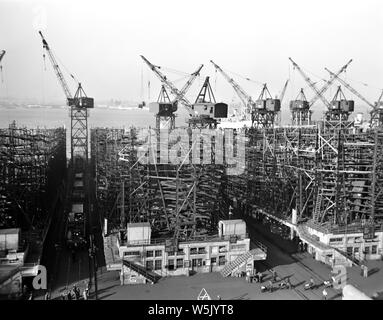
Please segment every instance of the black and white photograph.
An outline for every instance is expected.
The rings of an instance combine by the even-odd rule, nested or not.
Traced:
[[[269,301],[317,300],[325,309],[331,300],[383,300],[383,21],[383,2],[379,0],[284,0],[178,0],[0,0],[0,300],[17,308],[13,301],[36,300],[65,300],[122,301],[141,314],[141,319],[202,317],[244,319],[244,311],[253,312],[252,305]]]

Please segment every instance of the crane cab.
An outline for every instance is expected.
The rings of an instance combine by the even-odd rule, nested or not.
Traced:
[[[290,110],[305,110],[309,109],[309,102],[304,100],[292,100],[294,101],[290,101]]]
[[[68,105],[71,106],[78,108],[94,108],[94,100],[93,98],[85,97],[82,97],[78,98],[69,98],[68,101]]]
[[[344,94],[341,89],[341,86],[339,86],[335,95],[330,104],[330,107],[332,111],[339,111],[347,113],[352,113],[354,110],[354,101],[352,100],[347,100]]]
[[[280,99],[273,99],[268,89],[266,84],[264,84],[261,93],[259,97],[255,102],[255,109],[258,110],[264,110],[272,112],[276,112],[280,111],[281,106],[281,102]]]
[[[343,100],[333,100],[330,105],[332,110],[337,110],[345,112],[353,112],[354,110],[354,101],[352,100],[347,100],[341,99]]]
[[[152,113],[156,114],[156,115],[165,117],[170,116],[177,111],[178,108],[176,103],[171,103],[151,102],[153,103],[149,103],[149,112]]]
[[[192,105],[192,110],[194,110],[198,115],[213,118],[227,118],[228,114],[228,105],[225,103],[196,103]]]
[[[255,109],[260,110],[264,110],[276,112],[280,111],[281,104],[279,99],[276,99],[268,98],[266,99],[259,99],[255,101]]]

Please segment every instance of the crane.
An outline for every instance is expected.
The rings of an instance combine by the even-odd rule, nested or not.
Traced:
[[[325,83],[323,87],[319,90],[320,95],[323,95],[332,84],[335,81],[336,77],[333,77]],[[350,59],[336,74],[336,76],[338,76],[347,69],[348,65],[352,62],[352,59]],[[310,108],[316,101],[319,97],[320,96],[316,95],[310,100],[309,105]]]
[[[3,78],[2,67],[1,62],[6,52],[7,51],[4,50],[0,51],[0,66],[1,80],[3,83]]]
[[[326,71],[330,73],[330,75],[338,80],[341,84],[358,97],[366,103],[371,107],[374,108],[375,106],[375,105],[371,103],[358,92],[346,82],[337,75],[332,72],[327,68],[325,68]]]
[[[289,57],[289,59],[292,63],[295,69],[296,68],[298,70],[304,79],[309,85],[311,89],[315,92],[316,96],[318,96],[322,101],[328,109],[331,109],[330,103],[328,102],[318,90],[315,85],[312,81],[294,61]]]
[[[175,97],[175,101],[182,103],[188,112],[190,116],[194,116],[195,114],[191,106],[193,105],[187,100],[187,99],[184,95],[187,89],[190,87],[194,80],[199,74],[200,70],[202,69],[203,65],[200,66],[191,76],[191,77],[187,83],[186,83],[181,91],[176,88],[173,83],[170,82],[165,75],[164,75],[159,71],[160,67],[154,65],[150,62],[142,55],[140,56],[143,60],[156,75],[160,80],[171,92]]]
[[[213,65],[223,76],[232,86],[243,103],[246,109],[246,113],[250,115],[252,108],[255,104],[255,103],[252,99],[243,89],[236,81],[227,74],[216,64],[211,60],[210,61]]]
[[[58,80],[64,92],[68,102],[73,98],[72,94],[66,81],[58,64],[55,58],[55,57],[41,31],[39,31],[39,33],[42,39],[43,45],[43,47],[47,52]],[[74,79],[73,75],[70,76]]]
[[[281,104],[284,97],[287,87],[289,80],[290,79],[288,79],[285,84],[280,95],[279,99],[281,102]]]
[[[54,55],[41,31],[39,31],[42,40],[43,46],[49,57],[58,80],[65,94],[67,100],[67,104],[70,108],[71,122],[71,158],[72,162],[78,157],[88,159],[88,108],[94,108],[94,99],[87,97],[80,83],[78,81],[78,87],[74,97],[72,94]],[[77,82],[73,74],[69,75]]]

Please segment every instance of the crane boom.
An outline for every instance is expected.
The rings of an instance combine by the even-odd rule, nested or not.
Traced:
[[[0,64],[1,62],[1,61],[3,58],[6,52],[7,51],[3,50],[0,52]]]
[[[292,63],[295,68],[297,68],[300,73],[304,79],[309,85],[310,87],[322,101],[325,105],[327,108],[331,108],[330,104],[323,96],[318,90],[315,85],[312,81],[294,61],[289,57],[289,59]]]
[[[237,82],[227,74],[216,64],[211,60],[210,61],[213,65],[223,76],[232,86],[243,103],[247,109],[247,110],[250,114],[251,108],[254,104],[255,104],[251,97],[247,94]]]
[[[142,55],[140,56],[149,67],[157,76],[164,85],[171,91],[173,95],[175,95],[177,100],[182,103],[189,113],[190,117],[194,115],[194,112],[191,107],[191,103],[187,100],[183,93],[179,90],[167,79],[165,75],[164,75],[158,70],[160,67],[154,65],[150,62]]]
[[[203,66],[203,64],[201,64],[199,68],[193,73],[192,73],[190,78],[189,79],[180,91],[181,96],[176,96],[176,98],[172,101],[175,102],[179,100],[184,96],[191,86],[195,79],[200,73],[201,70]]]
[[[333,77],[331,79],[326,82],[319,92],[322,96],[337,78]],[[338,76],[343,72],[345,71],[348,66],[352,61],[352,59],[350,59],[347,64],[346,64],[338,71],[336,75]],[[318,98],[318,95],[316,95],[310,100],[309,105],[310,107],[315,103]]]
[[[284,97],[287,87],[289,80],[290,79],[288,79],[285,84],[282,91],[280,96],[279,99],[281,102],[281,104]]]
[[[373,108],[375,107],[374,104],[371,103],[358,92],[346,82],[337,75],[330,71],[329,69],[325,68],[325,70],[329,72],[331,76],[335,78],[342,84],[350,91]]]
[[[63,89],[67,99],[72,99],[72,94],[63,75],[59,66],[51,50],[50,49],[48,44],[43,35],[41,31],[39,31],[39,33],[42,39],[43,45],[43,47],[47,52],[57,77]]]

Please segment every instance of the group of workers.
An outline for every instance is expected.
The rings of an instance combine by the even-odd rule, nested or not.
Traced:
[[[81,300],[81,296],[83,300],[88,300],[89,295],[89,291],[88,287],[84,289],[83,293],[81,295],[80,290],[76,285],[72,288],[73,289],[66,292],[63,292],[61,295],[61,300]]]

